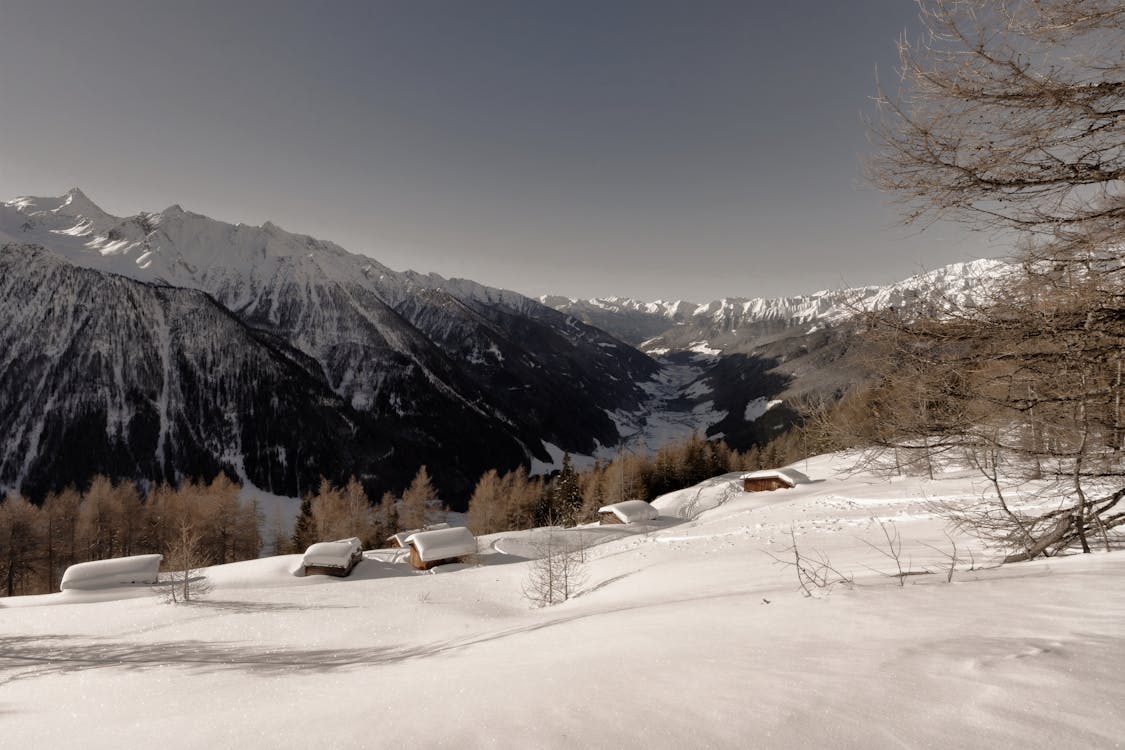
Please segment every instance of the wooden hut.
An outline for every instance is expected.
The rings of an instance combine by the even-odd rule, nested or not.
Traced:
[[[414,529],[398,532],[386,538],[385,541],[389,547],[396,548],[407,548],[406,540],[412,535],[419,532],[424,531],[436,530],[450,528],[448,523],[443,522],[439,523],[429,524],[420,529]]]
[[[406,531],[398,532],[386,538],[385,542],[389,547],[396,548],[406,548],[406,540],[413,534],[418,532],[418,530],[408,530]]]
[[[798,485],[809,481],[808,477],[800,472],[790,469],[770,469],[746,473],[741,476],[744,492],[772,491],[778,489],[790,489]]]
[[[67,567],[61,579],[60,590],[87,590],[129,585],[157,583],[159,576],[159,567],[163,557],[160,553],[139,555],[78,563]]]
[[[443,564],[457,562],[468,556],[476,554],[477,550],[476,539],[466,527],[453,527],[415,532],[405,539],[405,543],[410,549],[409,561],[415,569],[424,570]]]
[[[659,512],[648,503],[642,500],[630,500],[605,506],[598,510],[600,524],[628,524],[657,519]]]
[[[358,537],[341,540],[315,543],[308,548],[303,556],[302,565],[304,575],[327,575],[339,577],[347,577],[362,558],[362,545]]]

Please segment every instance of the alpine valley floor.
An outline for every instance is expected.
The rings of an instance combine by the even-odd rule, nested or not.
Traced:
[[[925,501],[979,497],[985,486],[968,471],[950,469],[934,480],[853,474],[840,456],[824,456],[794,465],[814,480],[789,491],[744,494],[732,474],[657,499],[662,518],[646,527],[587,527],[567,532],[591,543],[578,596],[553,607],[533,609],[522,593],[537,530],[482,537],[479,565],[448,566],[416,574],[386,551],[370,551],[349,579],[293,576],[299,556],[275,557],[209,569],[214,591],[190,607],[166,605],[147,588],[0,599],[0,746],[7,748],[373,748],[378,747],[635,748],[1113,748],[1125,741],[1125,552],[1076,555],[996,567],[997,554],[955,535],[960,563],[950,584],[945,581],[951,542]],[[824,556],[856,583],[803,597],[786,556],[794,538],[801,552]],[[882,529],[900,534],[904,566],[931,574],[910,576],[899,587]]]

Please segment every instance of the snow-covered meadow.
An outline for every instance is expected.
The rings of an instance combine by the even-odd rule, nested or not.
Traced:
[[[537,531],[481,537],[479,563],[414,572],[391,550],[369,551],[349,578],[295,577],[301,556],[276,557],[210,568],[214,589],[205,601],[185,606],[166,605],[145,587],[0,600],[0,747],[108,747],[411,747],[878,748],[883,747],[1104,748],[1125,742],[1125,552],[1096,553],[993,568],[995,557],[964,536],[955,537],[961,566],[946,583],[950,541],[925,501],[976,497],[985,487],[968,472],[950,471],[933,480],[848,474],[840,457],[822,457],[794,465],[814,480],[790,490],[745,494],[732,474],[657,499],[661,518],[642,527],[596,526],[567,531],[590,543],[578,596],[560,605],[534,610],[521,593]],[[792,568],[778,563],[794,539],[803,554],[819,555],[856,582],[803,597]],[[884,527],[901,536],[903,566],[932,574],[908,576],[900,588],[885,550]]]

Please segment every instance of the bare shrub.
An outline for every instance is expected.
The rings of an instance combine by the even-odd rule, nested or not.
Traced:
[[[186,604],[205,595],[211,591],[212,587],[202,569],[206,564],[204,541],[202,532],[185,519],[178,523],[169,545],[166,560],[168,571],[161,591],[167,603]]]
[[[834,567],[826,556],[814,550],[810,553],[802,553],[797,542],[795,530],[791,526],[790,533],[791,544],[784,549],[785,557],[766,552],[777,564],[792,568],[796,576],[802,594],[807,597],[814,597],[821,593],[828,594],[836,585],[843,585],[850,588],[854,583],[852,577],[842,573]]]
[[[523,588],[523,595],[536,606],[548,606],[563,602],[570,598],[585,581],[585,543],[573,534],[550,528],[533,546],[536,556],[531,562]]]

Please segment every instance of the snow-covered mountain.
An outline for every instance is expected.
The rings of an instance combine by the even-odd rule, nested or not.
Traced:
[[[376,491],[402,488],[420,464],[427,464],[446,498],[463,502],[477,477],[488,468],[551,467],[565,451],[586,456],[609,455],[622,440],[651,447],[699,431],[742,448],[767,440],[795,417],[785,401],[811,392],[834,393],[860,377],[847,320],[860,310],[928,304],[974,295],[1006,269],[995,260],[954,265],[895,284],[774,299],[726,299],[702,305],[684,301],[532,299],[465,280],[392,270],[367,257],[275,225],[227,224],[174,206],[159,212],[113,217],[76,188],[59,197],[23,197],[0,205],[0,288],[0,345],[4,366],[0,388],[0,489],[19,485],[34,495],[99,471],[120,477],[164,479],[225,469],[268,490],[292,495],[326,474],[340,480],[355,471]]]
[[[780,335],[789,336],[811,332],[847,321],[862,312],[886,308],[910,309],[920,304],[939,305],[946,301],[962,304],[987,292],[991,284],[1009,273],[1011,267],[1002,261],[988,259],[954,264],[916,275],[895,284],[820,291],[807,295],[773,298],[728,298],[700,304],[685,301],[667,302],[646,302],[616,297],[581,300],[553,296],[540,298],[544,303],[599,327],[649,352],[658,353],[686,350],[724,352],[751,351],[755,347]]]
[[[212,476],[225,466],[263,487],[296,485],[300,466],[313,467],[328,476],[350,470],[367,455],[376,456],[391,450],[328,385],[315,364],[294,350],[248,328],[205,293],[150,284],[74,267],[44,248],[9,245],[0,250],[0,425],[0,475],[6,485],[34,489],[84,483],[96,472],[121,477],[173,479],[179,476]]]
[[[207,292],[259,341],[305,355],[302,366],[324,381],[335,398],[375,426],[376,439],[401,476],[379,476],[388,487],[426,462],[443,467],[434,478],[447,494],[462,496],[484,469],[551,460],[545,443],[583,454],[619,440],[610,412],[640,410],[646,395],[638,385],[659,369],[651,359],[599,330],[520,295],[461,280],[394,271],[365,256],[349,253],[335,244],[284,231],[269,221],[261,227],[225,223],[173,206],[161,212],[114,218],[76,189],[59,198],[20,197],[0,207],[0,243],[8,243],[3,283],[14,286],[48,283],[38,276],[45,259],[129,278],[146,284]],[[89,307],[99,326],[123,313],[117,307],[132,304],[114,289],[93,297],[88,286],[71,288],[64,304]],[[137,347],[138,354],[121,359],[120,367],[162,372],[162,362],[139,355],[157,349]],[[71,348],[93,346],[77,331],[68,333],[43,327],[35,333],[66,340]],[[144,441],[130,420],[121,423],[122,440]],[[81,387],[94,394],[112,390],[112,382],[86,381]],[[222,352],[208,363],[219,372],[237,365]],[[273,489],[295,492],[300,469]],[[34,430],[32,425],[4,422],[0,427],[5,433]],[[20,474],[5,463],[0,485],[10,485]],[[28,413],[50,409],[50,401],[27,404]],[[226,336],[222,330],[199,329],[200,338]],[[214,459],[234,470],[238,461],[219,454]],[[205,326],[206,319],[191,318],[184,325]],[[163,435],[170,427],[161,421],[154,434]],[[230,456],[240,455],[236,446],[223,444]],[[17,302],[1,299],[0,313]],[[17,342],[4,339],[0,344],[13,351]],[[130,348],[133,331],[122,345]],[[210,433],[210,422],[197,427]]]
[[[658,419],[681,433],[690,423],[709,437],[724,437],[730,444],[741,448],[764,443],[796,419],[791,402],[807,396],[834,396],[868,376],[852,323],[864,311],[893,308],[902,311],[939,309],[947,303],[963,304],[987,294],[993,283],[1010,272],[1010,266],[1000,261],[982,260],[948,266],[889,285],[821,291],[801,296],[761,299],[721,299],[703,305],[681,300],[648,302],[617,297],[583,300],[544,296],[540,301],[607,331],[657,358],[665,366],[664,383],[659,388],[666,410]]]

